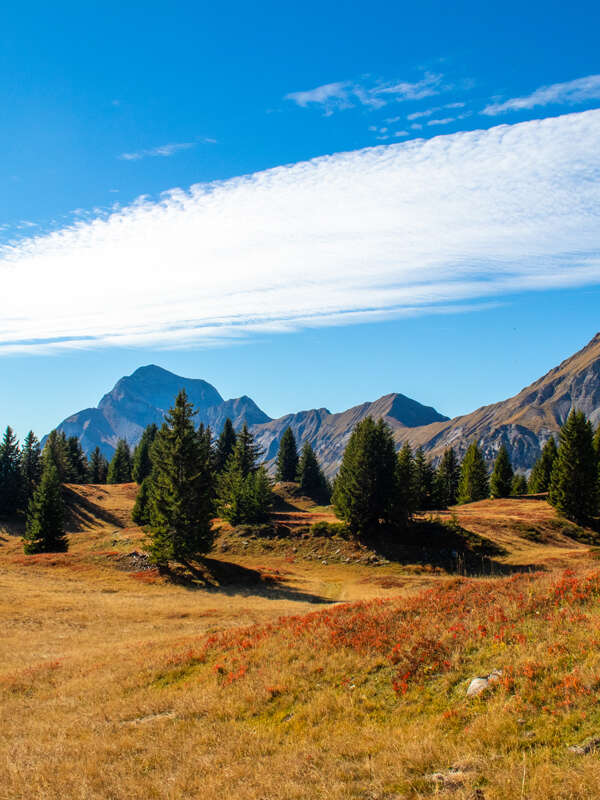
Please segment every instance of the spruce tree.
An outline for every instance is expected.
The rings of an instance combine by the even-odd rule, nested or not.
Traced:
[[[528,485],[526,477],[523,474],[515,473],[512,483],[511,488],[511,496],[515,496],[526,495],[528,492]]]
[[[11,427],[7,426],[0,446],[0,516],[11,516],[15,514],[21,505],[21,479],[19,443]]]
[[[39,485],[35,490],[29,504],[27,516],[26,531],[23,538],[24,552],[28,554],[47,552],[64,552],[68,547],[68,542],[64,529],[64,509],[61,484],[58,472],[52,461],[48,460],[45,464]]]
[[[142,526],[146,525],[150,523],[151,484],[151,477],[147,476],[140,485],[137,493],[135,503],[131,514],[133,522],[137,525]]]
[[[583,413],[573,410],[560,431],[558,452],[553,466],[549,494],[549,502],[568,518],[578,522],[587,522],[598,513],[598,470],[593,441],[593,433],[591,425]]]
[[[445,508],[456,504],[458,497],[458,489],[460,478],[460,464],[452,447],[448,447],[444,452],[440,461],[436,474],[435,482],[437,499],[440,507]]]
[[[153,445],[153,466],[150,489],[150,556],[160,566],[167,566],[170,560],[183,562],[209,550],[213,541],[211,522],[213,514],[213,491],[212,458],[206,447],[202,448],[193,422],[195,413],[192,404],[188,401],[186,392],[182,389],[177,396],[173,407],[167,412],[164,423],[158,432]]]
[[[88,477],[88,482],[92,484],[105,484],[106,482],[108,471],[108,462],[100,450],[101,449],[97,446],[92,453],[89,460]]]
[[[405,443],[397,456],[396,472],[397,496],[397,504],[399,512],[399,521],[405,524],[415,511],[416,507],[416,501],[414,491],[414,470],[415,468],[412,450],[409,444]]]
[[[26,510],[30,500],[36,487],[41,479],[42,465],[40,442],[32,431],[29,431],[24,441],[20,456],[21,488],[23,500],[23,506]]]
[[[140,485],[150,474],[152,469],[151,448],[158,430],[156,424],[152,423],[145,428],[143,432],[140,440],[134,451],[133,459],[132,474],[133,480]]]
[[[218,474],[222,473],[226,468],[228,461],[234,450],[236,442],[236,434],[231,419],[226,418],[223,429],[217,441],[215,452],[215,469]]]
[[[433,500],[434,488],[434,471],[430,463],[427,459],[422,448],[420,446],[415,453],[413,467],[413,499],[415,510],[423,511],[432,509],[434,506]]]
[[[316,502],[324,504],[329,503],[331,495],[331,488],[327,479],[320,465],[313,449],[309,442],[305,442],[303,446],[298,465],[297,479],[299,483],[302,494],[306,495]]]
[[[294,435],[290,427],[286,427],[281,439],[277,458],[276,477],[277,481],[290,482],[296,480],[299,461],[296,442]]]
[[[71,468],[66,437],[63,431],[52,430],[48,436],[45,443],[42,455],[43,466],[50,463],[54,465],[57,470],[61,482],[66,482],[69,480]]]
[[[268,520],[272,500],[270,479],[264,468],[258,462],[261,452],[245,424],[237,437],[234,450],[227,462],[227,466],[218,479],[217,499],[219,514],[232,525],[258,523]]]
[[[261,449],[255,442],[254,437],[249,430],[245,422],[241,431],[237,434],[235,446],[229,463],[239,469],[244,477],[253,472],[258,468],[258,461],[262,453]]]
[[[395,522],[397,497],[396,473],[396,455],[391,429],[382,419],[375,423],[370,415],[356,425],[345,450],[341,466],[335,481],[332,498],[335,511],[338,517],[346,522],[352,533],[367,537],[376,533],[381,523]]]
[[[490,482],[490,494],[492,498],[504,498],[509,496],[511,492],[514,473],[506,445],[502,444],[495,460]]]
[[[109,465],[107,476],[107,484],[118,484],[131,482],[132,478],[131,471],[131,456],[128,444],[124,439],[120,439],[117,444],[113,457]]]
[[[69,466],[68,481],[72,483],[82,484],[87,482],[88,474],[88,465],[87,460],[77,436],[72,436],[67,439],[68,462]]]
[[[529,480],[529,492],[533,494],[541,493],[549,491],[553,466],[557,453],[556,443],[554,437],[550,436],[543,448],[540,456],[534,465]]]
[[[480,449],[474,440],[467,450],[461,466],[461,473],[458,491],[458,503],[463,504],[485,499],[489,497],[489,489],[487,468]]]

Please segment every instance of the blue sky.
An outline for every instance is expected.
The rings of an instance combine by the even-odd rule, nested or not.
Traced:
[[[59,3],[8,4],[0,30],[0,85],[3,113],[0,137],[0,264],[6,293],[0,337],[0,425],[11,423],[22,437],[30,426],[41,435],[68,414],[97,402],[119,377],[148,362],[211,381],[226,397],[248,393],[272,416],[321,404],[335,410],[397,390],[453,415],[508,396],[587,342],[597,332],[600,277],[600,99],[599,12],[597,3],[326,3],[196,4]]]

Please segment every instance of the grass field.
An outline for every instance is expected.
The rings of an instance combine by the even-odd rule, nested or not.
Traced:
[[[0,530],[0,592],[1,798],[237,798],[249,800],[296,798],[530,798],[596,798],[600,784],[600,768],[593,739],[600,736],[600,577],[592,533],[560,520],[543,500],[486,501],[420,519],[411,546],[393,552],[355,545],[340,533],[314,537],[309,526],[318,521],[334,521],[330,509],[314,507],[283,487],[272,533],[221,526],[211,558],[195,573],[170,582],[149,567],[143,553],[143,533],[129,522],[135,486],[69,487],[69,553],[24,557],[16,525]],[[466,697],[470,679],[497,670],[503,673],[480,696]],[[443,532],[454,537],[445,557],[431,558]]]

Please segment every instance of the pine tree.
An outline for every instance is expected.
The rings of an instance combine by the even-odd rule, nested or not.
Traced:
[[[217,499],[219,514],[232,525],[259,523],[268,519],[272,501],[271,483],[265,469],[257,464],[261,451],[245,424],[237,437],[234,450],[227,462],[227,466],[218,479]]]
[[[0,447],[0,516],[11,516],[15,514],[21,505],[21,480],[19,443],[11,427],[7,426]]]
[[[412,492],[415,509],[421,511],[433,509],[434,471],[430,463],[426,458],[422,447],[419,447],[415,453],[413,467],[413,488]]]
[[[444,452],[440,461],[436,474],[435,482],[437,499],[440,507],[445,508],[456,504],[458,497],[458,489],[460,478],[460,465],[453,448],[449,447]]]
[[[151,448],[158,430],[156,424],[152,423],[145,428],[139,442],[134,451],[132,473],[133,480],[140,485],[150,474],[152,469]]]
[[[218,439],[215,450],[215,469],[218,474],[222,473],[225,469],[229,459],[235,449],[236,441],[236,434],[231,419],[226,418],[223,429]]]
[[[391,429],[382,419],[377,423],[369,416],[356,425],[345,450],[341,466],[335,481],[332,499],[335,511],[338,517],[346,522],[353,533],[368,537],[376,532],[381,522],[388,523],[395,521],[397,497],[396,472],[396,455]]]
[[[58,472],[61,483],[69,480],[71,468],[66,437],[63,431],[52,430],[48,436],[45,443],[42,455],[43,465],[45,466],[50,463],[54,465]]]
[[[326,505],[330,501],[331,493],[331,488],[327,479],[320,465],[313,449],[309,442],[305,442],[303,446],[298,465],[297,478],[300,485],[301,492],[315,501]]]
[[[97,446],[92,453],[89,461],[88,482],[92,484],[105,484],[107,479],[108,469],[109,465],[106,459],[100,450],[101,449]]]
[[[150,554],[155,563],[165,567],[170,560],[183,562],[209,550],[213,541],[211,522],[213,514],[213,490],[212,459],[207,449],[200,446],[199,438],[194,427],[194,408],[188,401],[186,392],[182,389],[177,396],[173,407],[168,411],[164,423],[158,432],[153,445],[153,465],[150,488]]]
[[[529,492],[533,494],[541,493],[549,491],[553,466],[557,453],[556,443],[554,437],[550,436],[543,448],[540,456],[534,465],[529,480]]]
[[[412,450],[409,444],[405,443],[397,456],[396,472],[397,496],[397,504],[398,508],[399,522],[406,524],[416,509],[416,501],[414,491],[415,480],[414,479],[414,470],[415,468]]]
[[[147,476],[140,485],[137,493],[135,503],[131,514],[133,522],[141,527],[150,523],[151,486],[151,477]]]
[[[568,518],[578,522],[587,522],[598,513],[598,470],[593,441],[593,433],[591,425],[583,413],[573,410],[560,431],[558,452],[553,466],[549,494],[549,502]]]
[[[495,460],[490,482],[490,494],[492,498],[504,498],[509,496],[511,492],[514,473],[506,445],[502,444]]]
[[[21,486],[24,508],[27,509],[30,500],[36,487],[41,479],[42,465],[40,442],[32,431],[29,431],[24,441],[20,457]]]
[[[26,530],[23,540],[25,554],[31,554],[45,552],[64,552],[68,547],[68,542],[64,529],[64,509],[61,484],[58,472],[52,461],[48,460],[44,467],[40,482],[33,495],[28,508]]]
[[[120,439],[117,444],[113,457],[109,465],[107,476],[107,484],[118,484],[131,482],[132,477],[131,472],[131,457],[129,447],[127,443],[124,439]]]
[[[67,445],[69,469],[68,480],[73,483],[82,484],[87,482],[88,474],[88,465],[87,460],[77,436],[72,436],[67,439]]]
[[[296,480],[298,468],[299,460],[296,442],[294,435],[290,427],[286,427],[281,439],[277,458],[276,477],[277,481],[290,482]]]
[[[523,474],[515,473],[512,483],[511,488],[511,496],[517,496],[526,495],[528,492],[528,485],[526,477]]]
[[[487,468],[480,449],[474,440],[467,450],[461,466],[461,473],[458,491],[458,503],[463,504],[478,501],[489,497],[489,489]]]
[[[253,435],[249,431],[246,423],[244,423],[242,430],[237,434],[235,446],[229,463],[233,463],[241,472],[244,477],[253,472],[258,468],[258,461],[262,453],[261,448],[256,445]]]

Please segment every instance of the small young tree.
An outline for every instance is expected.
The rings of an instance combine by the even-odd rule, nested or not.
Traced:
[[[20,506],[21,500],[21,480],[19,443],[11,427],[7,426],[0,445],[0,516],[11,516],[16,513]]]
[[[34,493],[29,505],[27,516],[26,531],[23,540],[25,554],[31,554],[45,552],[64,552],[68,547],[68,542],[64,529],[64,511],[61,482],[56,468],[52,462],[48,461],[44,467],[40,482]]]
[[[312,499],[316,502],[325,504],[329,503],[331,495],[331,488],[327,479],[320,465],[313,449],[309,442],[305,442],[303,446],[298,466],[297,479],[300,485],[301,492]]]
[[[593,441],[593,433],[591,425],[583,413],[575,410],[570,413],[560,432],[558,452],[553,466],[549,494],[550,503],[568,518],[578,522],[587,522],[598,513],[598,470]]]
[[[124,439],[120,439],[117,444],[113,457],[109,465],[107,479],[107,484],[118,484],[131,482],[132,478],[131,471],[131,457],[129,447],[127,443]]]
[[[40,442],[32,431],[29,431],[24,441],[20,456],[21,487],[23,499],[23,506],[26,510],[30,500],[33,495],[34,491],[41,479],[42,465]]]
[[[134,481],[141,485],[145,478],[149,476],[152,469],[151,448],[158,431],[156,424],[152,423],[145,428],[143,432],[140,440],[134,451],[132,471],[132,476]]]
[[[489,496],[489,489],[487,468],[480,449],[474,440],[467,450],[461,466],[461,475],[459,483],[458,496],[458,503],[463,504],[485,499]]]
[[[448,447],[444,452],[440,461],[436,474],[435,482],[437,499],[440,507],[445,508],[456,504],[458,499],[458,489],[460,478],[460,464],[452,447]]]
[[[290,427],[286,427],[281,439],[277,458],[276,477],[277,481],[283,481],[287,482],[296,480],[299,460],[296,442],[294,435]]]
[[[496,457],[490,481],[490,493],[492,498],[504,498],[509,496],[511,492],[514,473],[506,446],[502,444]]]
[[[153,464],[150,489],[150,554],[155,563],[163,567],[171,560],[183,562],[209,550],[213,541],[213,533],[211,523],[213,512],[213,491],[212,460],[209,453],[203,452],[194,424],[194,411],[185,391],[180,390],[173,407],[169,410],[153,444]]]
[[[150,521],[151,487],[151,477],[147,476],[142,482],[139,487],[131,516],[134,523],[140,526],[148,525]]]
[[[522,474],[519,473],[515,473],[512,483],[511,490],[511,496],[517,496],[526,495],[528,491],[528,485],[526,477]]]
[[[109,465],[107,460],[102,453],[99,447],[97,446],[92,453],[90,457],[88,472],[88,482],[91,484],[105,484],[107,479],[108,469]]]
[[[222,473],[225,469],[232,454],[235,448],[236,442],[236,434],[231,419],[226,418],[223,429],[217,441],[215,452],[215,469],[218,474]]]
[[[557,448],[554,436],[550,436],[543,448],[540,456],[534,465],[529,480],[529,492],[533,494],[541,493],[549,491],[553,466],[557,453]]]

